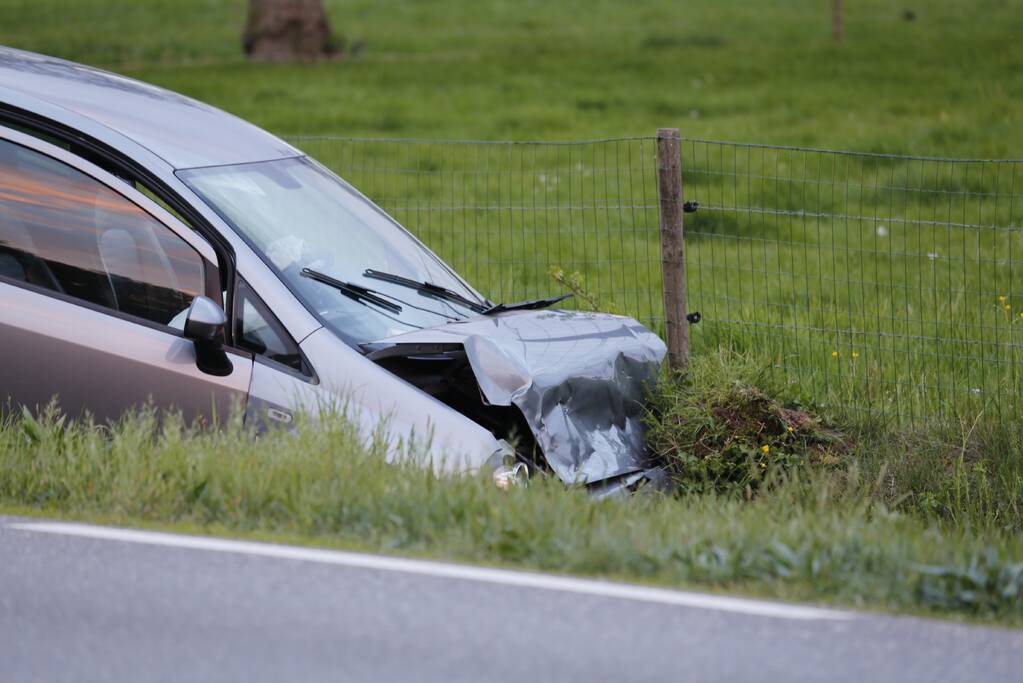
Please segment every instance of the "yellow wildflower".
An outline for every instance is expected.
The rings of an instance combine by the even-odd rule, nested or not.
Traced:
[[[788,432],[791,433],[795,430],[794,429],[792,426],[788,426],[787,429]]]
[[[853,358],[858,358],[860,354],[858,354],[860,353],[855,351],[851,354]]]
[[[760,468],[762,469],[766,469],[767,465],[765,463],[761,462],[760,464]]]
[[[837,351],[832,351],[831,354],[832,358],[837,358],[839,354],[838,353]]]
[[[769,453],[771,447],[767,444],[765,444],[761,447],[761,451],[766,454],[767,453]]]
[[[1004,302],[1007,300],[1007,296],[1003,295],[1001,295],[997,297],[997,300],[1000,302]]]

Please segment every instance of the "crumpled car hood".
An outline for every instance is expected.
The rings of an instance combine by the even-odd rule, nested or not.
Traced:
[[[646,450],[642,418],[646,393],[655,384],[667,349],[659,337],[631,318],[606,314],[551,310],[511,312],[492,316],[482,316],[408,333],[364,345],[365,350],[378,351],[406,345],[461,344],[487,404],[517,407],[524,416],[551,469],[565,482],[594,482],[646,468]]]

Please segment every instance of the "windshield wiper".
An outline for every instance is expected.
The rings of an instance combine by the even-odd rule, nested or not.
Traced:
[[[547,308],[574,295],[570,293],[564,295],[512,303],[500,303],[490,307],[480,313],[484,315],[491,315],[503,312],[519,310],[531,310]]]
[[[388,282],[416,290],[425,295],[458,303],[477,313],[484,315],[491,315],[503,312],[519,310],[531,310],[547,308],[574,295],[571,294],[512,303],[502,303],[487,306],[471,300],[453,291],[432,283],[415,280],[401,276],[368,269],[363,273],[364,277]]]
[[[375,279],[417,290],[422,294],[436,298],[453,302],[460,304],[477,313],[485,313],[489,307],[469,299],[453,291],[438,285],[424,281],[418,281],[400,276],[371,269],[366,269],[363,275],[368,278]]]
[[[372,304],[396,314],[402,312],[402,307],[382,297],[380,293],[353,283],[342,281],[308,268],[303,268],[300,275],[334,288],[342,294],[354,300]]]

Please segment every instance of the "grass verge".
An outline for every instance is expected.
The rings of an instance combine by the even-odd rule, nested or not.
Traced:
[[[794,468],[752,497],[728,491],[671,496],[651,495],[597,502],[552,480],[535,479],[527,488],[499,491],[486,476],[441,476],[406,463],[385,464],[380,445],[362,445],[344,417],[331,418],[295,433],[273,432],[257,437],[234,422],[217,431],[190,429],[174,418],[160,419],[144,410],[108,428],[65,422],[57,415],[10,418],[0,430],[0,505],[20,512],[252,536],[630,580],[666,585],[741,592],[771,597],[957,617],[1011,625],[1022,625],[1023,543],[1004,509],[995,515],[961,501],[953,516],[893,498],[887,489],[889,472],[879,460],[865,459],[863,441],[835,468]]]

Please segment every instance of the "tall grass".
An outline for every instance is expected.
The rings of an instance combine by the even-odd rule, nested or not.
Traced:
[[[939,520],[963,528],[1012,532],[1023,531],[1023,439],[1013,423],[985,419],[983,411],[957,419],[937,418],[906,426],[801,404],[798,395],[754,354],[724,350],[695,359],[685,377],[668,377],[655,392],[650,438],[653,447],[682,475],[680,486],[685,490],[716,491],[750,498],[755,487],[775,474],[814,471],[828,479],[862,478],[874,482],[869,494],[872,501],[927,521]]]
[[[796,468],[751,498],[732,494],[640,495],[622,499],[594,500],[583,491],[538,476],[527,487],[500,491],[486,475],[443,476],[407,463],[385,463],[382,444],[363,444],[342,415],[301,426],[296,432],[274,431],[257,436],[233,420],[218,430],[189,428],[178,419],[143,410],[109,427],[66,421],[53,411],[36,419],[25,414],[7,419],[0,431],[0,504],[9,509],[121,523],[171,525],[381,551],[627,579],[667,585],[734,590],[775,597],[936,614],[958,614],[1012,624],[1023,623],[1020,596],[1023,547],[1017,524],[987,476],[976,479],[976,465],[964,466],[946,495],[932,485],[933,501],[924,506],[904,499],[902,473],[874,460],[850,457],[839,469]]]

